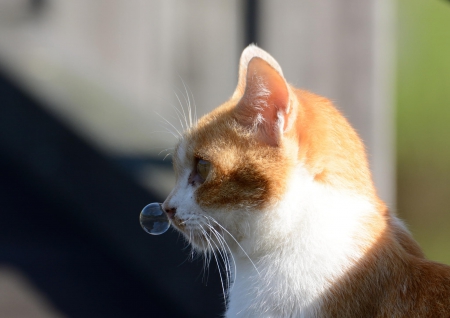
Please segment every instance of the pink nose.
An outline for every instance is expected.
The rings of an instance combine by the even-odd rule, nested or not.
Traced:
[[[176,208],[167,208],[165,207],[164,209],[170,219],[174,219],[174,217],[176,213]]]

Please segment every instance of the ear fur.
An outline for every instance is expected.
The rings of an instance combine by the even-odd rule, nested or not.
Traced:
[[[241,98],[245,90],[247,74],[247,70],[249,63],[254,57],[258,57],[266,61],[270,65],[283,77],[283,73],[281,68],[277,62],[270,54],[253,44],[251,44],[245,48],[241,55],[239,65],[239,73],[238,84],[236,89],[232,97],[233,98]]]
[[[276,61],[268,54],[255,46],[250,46],[245,49],[242,55],[241,60],[238,89],[245,88],[235,109],[236,117],[239,123],[253,130],[256,129],[260,140],[265,143],[272,146],[276,146],[280,145],[283,133],[287,131],[292,124],[293,118],[291,103],[291,95],[289,87],[284,78],[281,69]],[[241,77],[245,74],[245,79]],[[242,63],[248,63],[244,66]]]

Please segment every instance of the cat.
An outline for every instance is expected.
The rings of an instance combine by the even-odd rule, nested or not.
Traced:
[[[450,267],[426,260],[420,248],[401,221],[391,213],[377,195],[370,172],[363,143],[347,121],[329,100],[306,91],[295,88],[286,82],[279,64],[268,53],[254,45],[250,45],[241,54],[237,88],[229,100],[202,118],[184,132],[173,154],[173,164],[177,184],[162,205],[175,228],[182,233],[195,250],[205,254],[207,258],[223,258],[226,268],[223,286],[228,291],[225,317],[450,317]]]

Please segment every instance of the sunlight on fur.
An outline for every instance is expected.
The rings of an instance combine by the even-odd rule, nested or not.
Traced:
[[[204,255],[206,269],[212,260],[223,269],[220,273],[227,317],[448,317],[450,313],[450,268],[425,259],[419,247],[401,221],[391,213],[379,198],[373,184],[363,143],[349,123],[327,99],[287,84],[280,67],[273,57],[258,47],[251,45],[241,53],[237,88],[229,100],[198,120],[189,93],[185,85],[187,109],[176,109],[177,118],[183,130],[179,132],[171,122],[163,119],[170,131],[179,140],[172,157],[177,183],[162,206],[171,219],[172,224],[186,239],[192,247],[192,258],[197,253]]]

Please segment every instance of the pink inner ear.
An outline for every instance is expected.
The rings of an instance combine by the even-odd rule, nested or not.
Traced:
[[[289,92],[284,78],[269,64],[264,60],[255,56],[248,64],[245,91],[243,96],[236,107],[236,117],[241,124],[250,128],[256,127],[263,142],[273,146],[279,145],[281,137],[287,126],[288,122]]]

